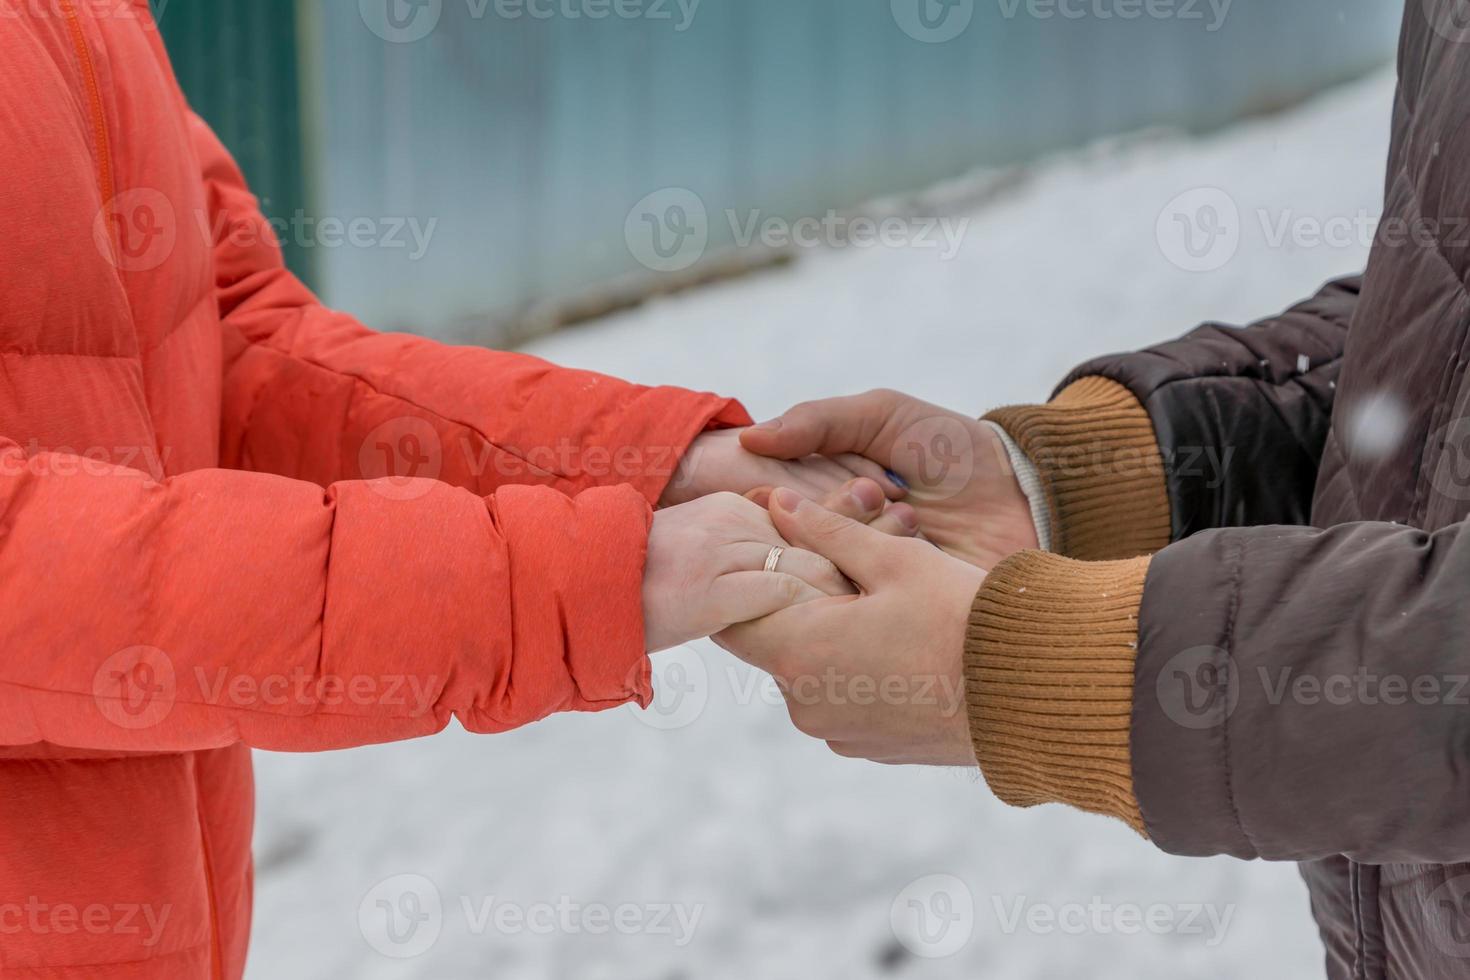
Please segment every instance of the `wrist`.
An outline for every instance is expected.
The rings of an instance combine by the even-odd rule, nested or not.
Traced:
[[[1029,516],[1029,527],[1025,517],[1017,517],[1017,528],[1029,528],[1029,538],[1022,541],[1020,550],[1032,550],[1053,551],[1050,503],[1039,470],[1000,423],[986,419],[981,422],[999,441],[1003,456],[1001,462],[1004,476],[1008,477],[1006,497],[1018,515],[1023,512]]]
[[[668,649],[683,642],[672,627],[674,621],[668,601],[670,593],[664,582],[667,577],[668,554],[665,540],[669,519],[668,511],[655,511],[650,522],[641,590],[641,604],[644,626],[644,644],[646,653],[653,653]]]
[[[696,470],[708,447],[711,434],[708,430],[696,436],[681,455],[672,475],[660,496],[656,506],[660,508],[666,508],[689,502],[702,495],[695,484]]]

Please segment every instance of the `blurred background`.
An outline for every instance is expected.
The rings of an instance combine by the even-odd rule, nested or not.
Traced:
[[[799,400],[887,385],[977,415],[1000,403],[1041,400],[1070,366],[1090,355],[1157,342],[1209,319],[1236,323],[1272,313],[1364,263],[1378,213],[1400,4],[1371,0],[291,0],[152,0],[185,90],[239,158],[279,230],[292,266],[330,302],[376,327],[527,350],[573,366],[737,395],[760,417]],[[258,906],[251,978],[523,978],[1208,977],[1321,975],[1321,952],[1294,867],[1163,856],[1120,825],[1051,807],[1024,812],[1001,807],[974,773],[888,769],[840,759],[793,732],[769,681],[701,642],[658,659],[655,708],[557,719],[491,740],[461,734],[318,757],[259,754]]]
[[[377,324],[490,343],[508,342],[645,294],[770,259],[769,249],[744,246],[726,211],[789,222],[908,193],[985,168],[1004,168],[1101,136],[1161,125],[1206,131],[1242,116],[1274,111],[1383,62],[1391,52],[1400,9],[1382,0],[616,0],[254,0],[248,3],[154,0],[184,88],[233,149],[273,216],[292,224],[284,236],[294,266],[332,302]],[[649,194],[648,209],[673,242],[672,187],[692,191],[710,218],[702,256],[684,255],[654,278],[624,236],[631,210]],[[325,248],[307,221],[371,219],[385,238],[391,218],[421,221],[425,236],[401,235],[405,247]],[[414,245],[428,236],[432,259]]]

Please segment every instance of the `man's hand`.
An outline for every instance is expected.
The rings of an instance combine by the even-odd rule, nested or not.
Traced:
[[[660,507],[684,504],[710,494],[725,491],[744,494],[764,488],[783,486],[792,488],[812,499],[821,499],[857,477],[865,477],[878,483],[888,497],[896,500],[903,496],[903,491],[885,475],[883,466],[855,454],[831,458],[815,455],[799,454],[779,459],[753,453],[742,447],[739,429],[727,429],[704,433],[697,438],[688,450],[660,500]]]
[[[780,460],[800,459],[814,453],[848,459],[855,454],[902,477],[910,493],[903,499],[917,511],[921,534],[950,554],[986,569],[1014,551],[1037,547],[1036,531],[1028,502],[1013,473],[1003,445],[993,430],[982,422],[896,392],[880,390],[857,396],[802,403],[777,419],[740,432],[742,445],[752,452]]]
[[[735,626],[714,637],[721,646],[778,679],[797,729],[826,741],[836,754],[896,764],[974,765],[963,687],[962,657],[969,611],[986,572],[916,540],[888,536],[782,489],[772,495],[771,515],[776,529],[793,544],[830,557],[863,594],[823,598],[787,608],[761,621]]]

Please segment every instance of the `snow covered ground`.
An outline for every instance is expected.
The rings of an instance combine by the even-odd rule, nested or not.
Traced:
[[[1023,813],[998,804],[973,772],[889,769],[837,758],[793,731],[763,680],[704,642],[662,661],[663,712],[643,720],[628,708],[597,716],[561,717],[503,737],[474,738],[457,731],[414,743],[314,756],[259,755],[258,898],[251,980],[325,978],[762,980],[891,977],[1210,977],[1297,978],[1321,975],[1320,950],[1294,867],[1166,857],[1114,822],[1049,807]],[[1360,269],[1380,195],[1392,81],[1380,74],[1288,113],[1197,140],[1151,137],[1042,162],[1023,183],[973,213],[956,258],[919,248],[811,251],[787,268],[676,297],[538,342],[535,352],[573,366],[736,394],[760,417],[801,399],[889,385],[974,414],[1004,402],[1041,399],[1070,366],[1088,355],[1150,343],[1210,318],[1241,322],[1301,299],[1328,277]],[[419,914],[417,931],[389,934],[384,909]],[[1194,252],[1184,249],[1176,211],[1195,224]]]

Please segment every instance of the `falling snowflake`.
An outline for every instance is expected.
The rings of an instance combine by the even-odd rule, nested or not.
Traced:
[[[1374,392],[1348,407],[1342,422],[1340,434],[1350,455],[1363,459],[1381,459],[1392,453],[1400,444],[1409,424],[1409,413],[1400,397],[1387,392]]]

